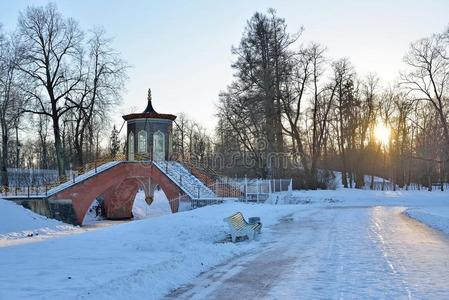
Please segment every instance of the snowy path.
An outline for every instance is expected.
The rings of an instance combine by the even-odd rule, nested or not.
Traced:
[[[402,215],[403,208],[393,207],[332,207],[334,208],[312,210],[307,214],[294,215],[274,227],[275,241],[265,244],[257,253],[240,257],[201,275],[190,285],[175,290],[168,298],[187,299],[303,299],[330,298],[334,299],[359,298],[393,298],[398,299],[449,298],[449,239],[421,224]]]

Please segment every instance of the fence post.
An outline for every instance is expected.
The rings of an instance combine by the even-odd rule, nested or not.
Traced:
[[[259,179],[257,179],[256,184],[256,192],[257,190],[256,199],[257,203],[259,203]]]
[[[245,202],[247,202],[247,191],[248,187],[247,180],[247,175],[245,175],[245,182],[244,180],[245,188]]]
[[[200,199],[200,187],[199,186],[197,187],[198,191],[198,197],[196,198]]]
[[[182,175],[180,175],[180,186],[182,186]]]
[[[272,194],[272,185],[271,187],[272,183],[272,179],[269,179],[268,182],[268,188],[269,194]]]

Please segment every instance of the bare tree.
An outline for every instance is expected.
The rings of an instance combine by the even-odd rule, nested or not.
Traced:
[[[25,112],[47,116],[52,120],[54,139],[59,175],[63,176],[65,171],[64,160],[64,151],[61,139],[60,118],[77,105],[66,98],[78,85],[82,77],[81,62],[81,43],[83,35],[77,23],[72,19],[62,17],[54,4],[51,3],[44,7],[29,7],[19,16],[18,35],[20,41],[21,61],[17,66],[28,82],[33,85],[25,91],[33,102]]]
[[[49,121],[47,117],[43,115],[38,115],[37,121],[36,121],[38,137],[38,142],[37,144],[38,148],[37,148],[40,159],[39,160],[39,167],[43,169],[48,169],[50,165],[49,161],[50,159],[49,147],[48,134],[48,125]],[[51,148],[51,143],[50,146]]]
[[[439,121],[443,130],[446,147],[446,153],[449,153],[449,127],[448,123],[449,103],[449,36],[447,31],[447,32],[434,34],[430,37],[422,39],[412,44],[409,51],[404,59],[405,63],[409,66],[409,72],[401,74],[402,80],[402,84],[407,90],[409,94],[413,96],[415,101],[426,101],[430,102],[436,113],[438,115]]]
[[[120,102],[125,79],[127,78],[126,71],[128,67],[115,50],[111,47],[112,40],[106,37],[105,29],[96,28],[91,31],[91,35],[88,41],[88,52],[87,57],[83,61],[83,72],[80,84],[69,93],[66,98],[75,105],[75,109],[71,113],[69,119],[75,123],[74,130],[74,146],[76,153],[77,161],[80,166],[84,165],[83,153],[83,149],[88,132],[92,127],[94,121],[105,124],[108,120],[108,115],[112,108]]]
[[[8,148],[10,137],[10,133],[13,128],[18,128],[21,113],[21,109],[23,105],[22,96],[20,94],[18,81],[16,64],[18,59],[16,50],[12,42],[12,38],[5,38],[0,31],[0,121],[2,138],[1,141],[2,145],[1,150],[0,175],[1,185],[7,187],[8,185],[8,176],[7,172],[8,162]]]
[[[324,71],[325,63],[324,54],[325,48],[317,44],[313,44],[308,48],[300,50],[295,57],[295,62],[294,71],[290,79],[289,86],[286,90],[283,100],[283,112],[288,124],[284,126],[284,131],[291,136],[295,143],[307,181],[308,187],[316,187],[318,183],[317,173],[318,163],[325,145],[325,136],[327,129],[331,109],[335,97],[337,85],[336,83],[326,84],[322,84],[321,79]],[[310,104],[309,109],[303,109],[302,104],[307,107],[304,98],[310,94]],[[306,126],[308,130],[302,131],[299,124],[301,120],[305,121]]]
[[[368,157],[369,153],[367,149],[373,139],[372,134],[376,121],[376,116],[378,104],[377,103],[377,90],[379,83],[379,78],[373,74],[368,74],[366,78],[362,83],[360,98],[358,102],[358,111],[356,112],[357,140],[358,140],[357,147],[357,154],[355,160],[355,185],[358,189],[364,187],[365,183],[364,176],[370,172],[367,168],[369,158]]]
[[[349,175],[349,181],[352,177],[352,173],[350,168],[348,151],[351,145],[350,141],[351,137],[351,124],[353,120],[354,96],[353,92],[354,82],[354,71],[350,63],[346,58],[333,63],[334,74],[333,79],[337,87],[337,97],[335,105],[335,120],[337,124],[336,127],[338,149],[340,154],[342,169],[342,183],[344,187],[348,187],[348,173]]]

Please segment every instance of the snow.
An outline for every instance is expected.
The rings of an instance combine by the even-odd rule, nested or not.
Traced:
[[[145,195],[143,190],[140,190],[137,194],[133,204],[132,214],[133,212],[134,219],[142,219],[162,216],[164,215],[171,214],[171,210],[168,199],[162,189],[154,190],[154,199],[150,206],[145,200]]]
[[[238,257],[207,272],[170,294],[170,299],[414,299],[447,299],[449,295],[447,262],[449,258],[449,241],[430,229],[402,215],[403,208],[378,206],[329,206],[324,208],[314,207],[295,212],[279,224],[273,227],[273,237],[267,245],[246,255]]]
[[[221,220],[239,210],[247,217],[260,216],[265,226],[275,224],[280,217],[299,207],[285,206],[257,205],[238,203],[228,203],[221,205],[214,205],[190,211],[127,223],[67,237],[13,247],[0,248],[0,265],[9,272],[0,272],[0,298],[17,299],[21,298],[48,299],[62,298],[67,299],[86,298],[90,299],[131,298],[158,299],[175,287],[193,279],[200,273],[235,256],[240,255],[261,245],[261,241],[236,243],[215,243],[224,238],[228,226]],[[269,230],[265,229],[263,235],[269,237]]]
[[[77,227],[55,220],[44,217],[10,201],[0,199],[0,247],[15,244],[20,240],[25,238],[29,240],[40,240],[52,237],[65,235],[85,231]]]
[[[84,232],[88,229],[114,225],[122,222],[112,222],[104,220],[95,214],[95,206],[98,205],[98,200],[94,201],[91,206],[83,221],[83,225],[90,225],[86,227],[73,226],[35,213],[25,208],[10,201],[0,199],[0,247],[32,242]],[[156,217],[172,213],[171,212],[167,198],[161,189],[155,191],[153,203],[149,206],[145,201],[145,196],[143,191],[139,191],[134,202],[133,213],[135,219],[140,219]]]
[[[133,298],[158,299],[170,293],[176,298],[210,299],[223,297],[248,298],[449,298],[448,279],[449,241],[446,237],[409,218],[405,214],[445,232],[449,213],[449,193],[437,191],[371,191],[340,188],[336,190],[297,191],[272,194],[265,204],[230,202],[170,215],[168,203],[163,193],[157,190],[151,207],[145,203],[143,191],[138,193],[133,210],[136,219],[143,219],[40,242],[0,248],[0,264],[6,272],[0,272],[0,299],[19,299],[23,298],[44,299],[126,299]],[[260,216],[263,223],[262,235],[255,242],[221,243],[229,229],[222,219],[240,210],[245,217]],[[33,229],[31,221],[36,215],[12,203],[0,200],[0,231],[17,230],[23,222],[23,230]],[[59,222],[40,217],[34,228],[58,226]],[[244,284],[251,284],[255,289],[246,289]],[[10,219],[2,218],[8,214],[12,215]],[[255,281],[253,274],[260,276]]]
[[[174,182],[187,194],[192,198],[198,198],[198,192],[200,193],[199,198],[204,199],[213,199],[217,197],[214,192],[210,189],[201,181],[196,177],[191,174],[189,170],[184,167],[181,163],[174,161],[155,161],[154,165],[162,172]]]
[[[371,183],[371,180],[373,180],[373,183],[375,184],[388,183],[386,184],[390,183],[390,181],[386,179],[379,177],[376,176],[372,177],[368,175],[365,175],[364,177],[365,187],[368,189]],[[332,171],[332,172],[335,177],[332,181],[333,181],[332,186],[336,187],[337,188],[343,188],[342,179],[342,173],[337,171]]]
[[[416,210],[430,212],[444,216],[449,208],[449,192],[408,191],[376,191],[339,189],[334,191],[298,191],[273,194],[267,202],[303,208],[290,214],[287,222],[282,222],[277,226],[268,247],[261,247],[259,251],[239,257],[204,273],[194,280],[170,294],[170,298],[183,299],[257,298],[268,299],[415,299],[447,299],[449,295],[449,270],[446,265],[449,260],[449,238],[403,215],[407,207],[412,207]]]
[[[449,207],[427,207],[425,208],[410,208],[405,211],[406,215],[423,223],[427,225],[444,233],[449,236]]]
[[[407,207],[404,214],[446,234],[449,236],[449,191],[442,192],[438,190],[430,192],[426,190],[416,191],[376,191],[340,188],[336,190],[296,191],[291,195],[287,192],[272,194],[266,202],[274,204],[305,204],[318,205],[328,202],[334,205],[356,206],[360,205],[381,206],[396,206]]]

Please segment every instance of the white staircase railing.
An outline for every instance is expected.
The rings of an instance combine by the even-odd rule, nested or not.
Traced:
[[[165,174],[183,190],[187,194],[193,199],[212,199],[217,198],[216,194],[210,189],[202,182],[196,177],[189,172],[183,165],[178,162],[174,161],[155,161],[154,164],[157,167]]]

